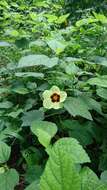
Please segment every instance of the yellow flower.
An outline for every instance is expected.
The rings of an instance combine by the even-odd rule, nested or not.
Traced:
[[[45,90],[43,94],[43,100],[44,98],[43,102],[43,106],[48,109],[55,108],[53,109],[58,109],[62,107],[63,106],[62,102],[64,102],[67,97],[67,93],[65,91],[61,91],[57,86],[53,86],[50,90]]]

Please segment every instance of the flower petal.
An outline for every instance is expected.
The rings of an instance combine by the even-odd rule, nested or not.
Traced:
[[[62,108],[62,104],[59,102],[54,102],[52,105],[53,110],[54,109],[58,109]]]
[[[51,86],[53,87],[49,90],[53,93],[51,94],[55,93],[60,94],[60,90],[59,87],[55,86]]]
[[[60,102],[64,102],[67,97],[67,93],[65,91],[61,91],[60,94]]]
[[[44,100],[45,99],[50,98],[50,97],[52,94],[53,93],[49,90],[45,90],[42,95],[43,95]]]
[[[43,103],[43,107],[49,109],[51,109],[53,107],[53,103],[52,103],[51,99],[44,99]]]

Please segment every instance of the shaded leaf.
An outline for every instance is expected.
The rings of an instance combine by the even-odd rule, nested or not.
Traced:
[[[24,189],[27,190],[40,190],[39,186],[39,182],[37,181],[32,182],[27,188]]]
[[[34,166],[29,166],[27,170],[26,169],[25,179],[27,182],[32,183],[34,181],[39,180],[40,177],[42,173],[42,168],[38,165],[32,165]]]
[[[10,147],[5,143],[1,141],[0,142],[0,163],[4,163],[8,161],[9,158],[11,153],[11,147]]]
[[[31,126],[31,123],[36,120],[43,120],[44,118],[44,112],[43,112],[40,110],[31,110],[33,111],[26,112],[22,118],[21,117],[22,121],[23,121],[22,126]]]

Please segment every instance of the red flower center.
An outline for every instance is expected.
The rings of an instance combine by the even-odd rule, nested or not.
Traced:
[[[59,102],[60,100],[60,95],[56,93],[54,93],[51,97],[52,102]]]

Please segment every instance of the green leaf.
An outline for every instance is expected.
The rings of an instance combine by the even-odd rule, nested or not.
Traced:
[[[42,173],[42,168],[38,165],[32,165],[34,166],[29,166],[26,171],[25,178],[25,179],[28,183],[32,183],[34,181],[40,180],[39,179]]]
[[[67,98],[67,99],[64,104],[65,109],[73,116],[75,117],[76,116],[80,116],[90,120],[93,120],[91,115],[89,111],[88,112],[89,108],[85,102],[79,97],[71,97]]]
[[[106,99],[107,101],[107,89],[102,88],[98,88],[97,91],[97,95],[101,97],[102,98]]]
[[[0,47],[7,47],[11,46],[11,44],[7,42],[2,42],[4,41],[0,42]]]
[[[35,166],[33,165],[39,164],[40,158],[41,160],[41,155],[39,150],[37,148],[33,147],[30,147],[26,149],[21,151],[22,155],[24,158],[26,162],[28,167],[31,166]]]
[[[9,139],[10,138],[14,138],[13,137],[20,139],[20,141],[23,141],[23,137],[17,133],[20,131],[20,128],[15,126],[16,127],[12,126],[8,126],[8,127],[1,131],[0,134],[0,140],[4,140],[7,139],[7,135]]]
[[[97,176],[92,170],[87,167],[86,167],[82,169],[80,173],[82,182],[81,187],[82,190],[95,190],[97,187],[99,183],[100,185],[100,182]]]
[[[92,144],[93,140],[93,127],[92,123],[88,122],[80,123],[76,120],[64,120],[62,123],[63,126],[62,126],[64,130],[67,130],[69,134],[69,136],[75,138],[84,146],[91,144]]]
[[[70,64],[71,63],[67,64],[65,62],[65,70],[67,74],[71,75],[76,74],[80,71],[79,67],[77,67],[73,62]]]
[[[99,170],[104,171],[104,170],[107,170],[107,152],[104,150],[104,152],[100,155],[100,159],[99,159]],[[101,135],[100,135],[100,140],[101,140]],[[103,132],[106,133],[106,131]],[[98,131],[98,129],[97,130]],[[102,133],[100,132],[100,133]],[[105,148],[104,148],[105,149]]]
[[[103,66],[107,67],[107,58],[105,57],[97,56],[95,56],[91,59],[94,60],[95,63],[99,65],[103,65]]]
[[[80,177],[76,169],[75,165],[71,156],[72,152],[69,151],[72,150],[71,140],[70,138],[66,138],[61,140],[60,140],[54,145],[50,154],[49,159],[47,163],[43,174],[41,178],[40,185],[40,190],[72,190],[80,190],[81,188]],[[73,148],[74,150],[74,145]]]
[[[27,188],[24,189],[26,190],[40,190],[39,186],[39,182],[38,181],[34,181],[34,182],[30,184]]]
[[[31,126],[31,123],[36,120],[43,120],[44,118],[44,112],[40,110],[31,110],[33,111],[26,112],[22,118],[21,118],[23,122],[22,125],[22,127],[27,126]]]
[[[16,75],[14,76],[24,78],[30,77],[39,78],[43,78],[44,77],[43,73],[29,72],[18,72],[14,74]]]
[[[103,183],[107,183],[107,170],[101,173],[101,180]]]
[[[56,134],[57,130],[57,127],[55,123],[44,121],[36,121],[32,123],[32,125],[31,129],[33,133],[37,136],[39,141],[43,146],[48,147],[48,145],[49,145],[52,138]]]
[[[44,66],[45,66],[50,68],[58,64],[58,58],[54,57],[56,58],[49,58],[48,56],[44,55],[40,54],[42,55],[29,55],[21,58],[18,65],[18,68],[28,67],[37,66],[41,66],[39,65]]]
[[[107,184],[101,184],[100,186],[95,189],[97,190],[107,190]]]
[[[87,96],[81,96],[81,100],[85,103],[89,110],[94,110],[101,114],[102,114],[101,106],[100,103],[93,99]]]
[[[14,187],[18,184],[19,180],[19,176],[16,170],[15,169],[11,169],[6,172],[1,174],[0,175],[0,190],[14,190]]]
[[[7,162],[10,156],[11,152],[11,147],[10,147],[5,143],[1,141],[0,142],[0,164],[3,163]]]
[[[67,45],[63,42],[59,41],[55,39],[51,39],[53,40],[49,40],[47,43],[48,45],[55,53],[59,53],[63,52],[66,46]]]
[[[104,24],[105,23],[106,25],[107,21],[107,17],[103,14],[97,13],[93,11],[93,13],[96,19],[102,23]]]
[[[66,21],[67,17],[68,18],[70,14],[68,13],[69,14],[62,15],[57,19],[56,23],[61,24]]]
[[[11,91],[7,88],[0,88],[0,94],[10,93],[9,92]]]
[[[12,107],[13,106],[12,102],[8,101],[3,101],[5,102],[0,102],[0,109],[8,109]]]
[[[9,116],[13,118],[17,118],[22,112],[23,114],[23,109],[19,109],[16,111],[11,112],[8,114],[6,115]]]
[[[84,25],[88,25],[89,24],[97,21],[97,19],[90,17],[89,18],[85,18],[81,19],[80,20],[76,22],[76,26],[79,27],[83,26]]]
[[[67,155],[60,154],[60,150],[59,150],[56,155],[57,156],[51,157],[50,157],[45,168],[45,170],[41,178],[40,185],[40,190],[59,190],[80,190],[81,185],[80,181],[80,177],[78,173],[76,171],[74,164],[71,160]]]
[[[88,82],[90,85],[97,85],[98,86],[107,88],[107,75],[104,76],[98,77],[97,77],[89,79]]]
[[[61,150],[63,154],[67,154],[69,158],[70,156],[72,160],[75,163],[82,163],[80,164],[90,162],[90,159],[85,151],[76,139],[72,138],[68,137],[70,138],[62,138],[55,143],[52,149],[52,152],[51,151],[50,149],[50,153],[49,153],[50,155],[53,151],[53,149],[56,153],[58,148],[60,151],[61,153]]]
[[[24,95],[29,93],[28,89],[25,87],[23,86],[25,85],[17,85],[13,87],[12,90],[13,92]]]
[[[29,47],[45,47],[46,45],[44,41],[40,39],[38,39],[38,40],[30,42],[29,45]]]

